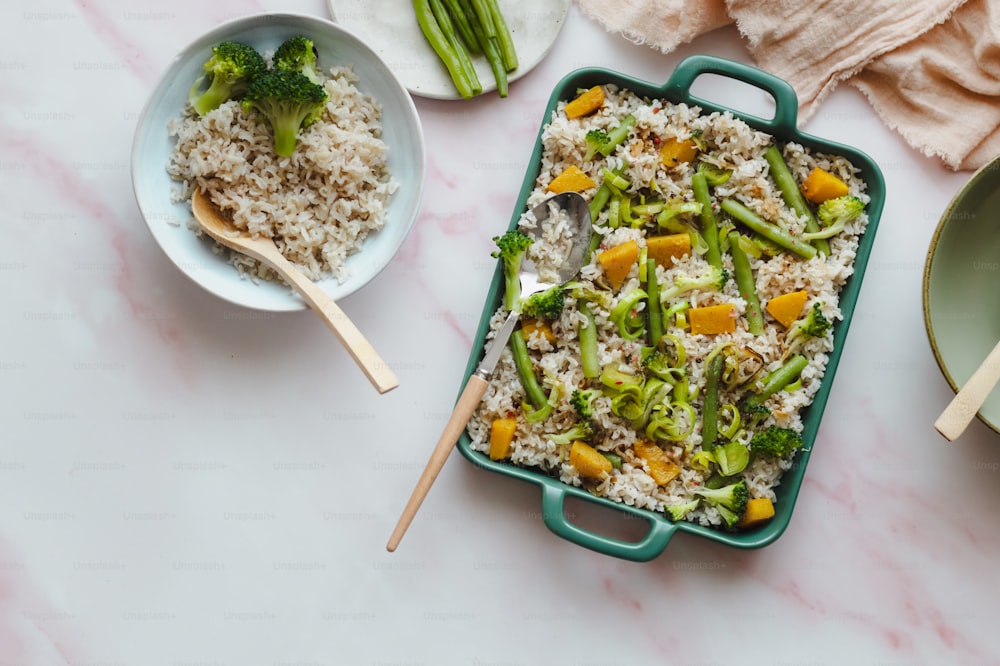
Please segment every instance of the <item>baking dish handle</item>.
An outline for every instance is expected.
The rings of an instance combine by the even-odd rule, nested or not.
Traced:
[[[679,63],[663,88],[665,93],[676,99],[685,99],[688,103],[711,109],[720,107],[710,101],[691,95],[690,90],[695,80],[704,74],[714,74],[740,81],[760,89],[769,94],[774,100],[775,108],[773,117],[769,119],[753,115],[758,124],[776,134],[796,130],[798,107],[798,97],[792,86],[782,79],[753,66],[730,60],[708,55],[695,55],[687,58]],[[746,117],[752,115],[742,112],[741,116]]]
[[[644,515],[624,505],[619,508],[647,521],[650,526],[649,532],[642,540],[635,542],[625,542],[588,531],[570,522],[564,513],[565,501],[568,494],[567,489],[554,485],[542,484],[542,514],[545,525],[557,535],[573,543],[606,555],[639,562],[649,561],[661,554],[677,529],[676,525]]]

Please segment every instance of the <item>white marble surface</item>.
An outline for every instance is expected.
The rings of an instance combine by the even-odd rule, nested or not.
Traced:
[[[805,130],[864,149],[883,167],[889,195],[854,322],[795,514],[783,538],[762,550],[740,551],[680,533],[652,563],[627,563],[579,548],[550,534],[540,521],[538,488],[476,470],[457,454],[450,459],[399,550],[389,555],[383,546],[457,395],[491,270],[491,237],[507,224],[549,92],[565,72],[598,64],[653,81],[665,80],[681,56],[702,51],[747,61],[738,33],[725,28],[667,56],[607,34],[574,9],[548,60],[512,86],[509,100],[417,101],[427,140],[429,177],[422,212],[396,262],[367,287],[340,303],[395,368],[402,386],[378,397],[322,324],[308,312],[268,316],[228,306],[182,277],[159,251],[140,218],[130,187],[129,150],[136,118],[158,75],[180,47],[225,18],[267,9],[327,14],[322,0],[125,3],[120,0],[51,1],[0,6],[0,168],[4,237],[0,247],[0,423],[0,665],[223,666],[658,664],[997,664],[1000,442],[978,421],[956,444],[946,444],[931,425],[952,394],[934,363],[922,322],[921,277],[927,246],[939,214],[970,174],[953,173],[915,152],[878,121],[859,93],[845,86],[829,98]],[[603,513],[589,523],[613,533],[633,527]],[[709,82],[708,91],[726,103],[729,88]]]

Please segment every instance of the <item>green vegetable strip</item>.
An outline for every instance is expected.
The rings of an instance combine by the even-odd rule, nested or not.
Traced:
[[[476,19],[482,30],[484,36],[491,39],[496,37],[496,28],[487,0],[466,0],[473,10]]]
[[[547,396],[539,383],[534,371],[522,329],[518,328],[511,334],[510,344],[515,364],[524,389],[528,399],[536,409],[540,409],[546,405],[548,401]]]
[[[705,252],[705,258],[708,263],[718,268],[722,268],[722,262],[719,238],[718,223],[712,208],[712,199],[710,194],[706,177],[704,173],[698,172],[692,176],[692,188],[696,202],[701,205],[700,219],[701,225],[701,234],[709,249]]]
[[[799,215],[806,219],[806,231],[812,233],[819,230],[819,226],[794,177],[788,167],[778,146],[773,143],[763,154],[770,167],[771,174],[779,188],[787,205]],[[830,252],[829,244],[825,239],[814,240],[814,245],[819,253],[828,256]]]
[[[469,54],[456,30],[451,17],[442,0],[429,0],[433,14],[437,21],[451,48],[462,67],[462,72],[473,95],[479,95],[482,91],[482,87]]]
[[[585,300],[581,299],[577,303],[578,311],[586,318],[586,323],[581,324],[578,332],[581,351],[581,366],[585,378],[595,378],[600,376],[601,370],[598,354],[598,340],[596,322],[593,314]]]
[[[710,361],[706,370],[706,381],[703,399],[702,428],[702,449],[708,451],[716,446],[718,435],[719,384],[724,364],[723,354],[716,354]]]
[[[748,257],[739,242],[740,233],[734,230],[729,232],[730,252],[732,256],[736,283],[740,294],[746,303],[746,316],[748,331],[754,335],[761,335],[764,331],[764,322],[759,299],[756,290],[755,278],[752,271]]]
[[[452,48],[449,40],[444,33],[434,16],[430,0],[413,0],[413,5],[418,24],[424,36],[448,71],[460,95],[467,99],[475,95],[471,84],[468,80],[461,61]]]
[[[747,407],[755,407],[761,405],[772,395],[792,384],[799,376],[808,364],[808,359],[802,355],[795,355],[787,360],[784,364],[765,377],[759,390],[747,398],[746,403]]]
[[[779,227],[764,220],[744,205],[733,199],[725,199],[720,202],[721,209],[758,234],[786,249],[804,258],[809,259],[817,255],[817,248],[802,240],[793,236]]]
[[[624,118],[617,127],[608,132],[608,142],[600,148],[599,152],[606,157],[620,144],[626,139],[631,128],[636,125],[637,119],[631,114]]]
[[[496,0],[486,0],[495,26],[497,39],[503,61],[508,72],[515,70],[519,66],[518,58],[511,34],[509,28]]]
[[[497,86],[497,90],[500,97],[508,97],[508,84],[507,71],[502,58],[496,38],[488,34],[484,26],[480,11],[477,7],[474,12],[467,14],[473,31],[493,73]],[[478,2],[485,2],[485,0],[472,0],[473,6]],[[487,7],[487,18],[489,18]]]
[[[659,286],[656,274],[656,263],[654,259],[648,259],[646,266],[647,319],[647,327],[648,341],[651,346],[657,345],[663,334],[662,308],[659,295]]]
[[[478,55],[482,52],[471,26],[465,10],[460,0],[443,0],[461,38],[469,52],[474,55]]]

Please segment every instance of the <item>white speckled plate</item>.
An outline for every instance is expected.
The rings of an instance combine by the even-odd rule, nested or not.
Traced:
[[[417,25],[411,0],[327,0],[330,12],[335,21],[361,37],[373,48],[412,93],[424,97],[440,99],[460,99],[447,71],[425,39]],[[508,25],[519,57],[519,67],[508,76],[512,82],[527,73],[547,55],[561,31],[572,0],[497,0]],[[484,58],[476,57],[474,63],[485,93],[496,89],[494,78]]]
[[[136,128],[132,154],[133,189],[143,217],[158,244],[182,272],[210,292],[230,302],[263,311],[293,311],[307,308],[302,298],[288,287],[275,282],[256,283],[242,278],[225,256],[213,252],[213,243],[198,238],[187,226],[191,218],[189,203],[172,201],[172,193],[177,186],[166,170],[174,140],[167,133],[167,121],[182,114],[190,88],[215,44],[224,40],[244,41],[262,51],[276,48],[284,39],[299,34],[309,36],[317,46],[321,65],[350,64],[359,78],[358,89],[374,97],[382,106],[382,135],[389,148],[389,167],[400,186],[390,202],[384,227],[366,239],[362,250],[347,258],[349,277],[342,283],[330,277],[317,283],[331,298],[340,299],[361,288],[388,265],[412,228],[422,199],[426,167],[423,133],[411,95],[365,42],[332,21],[312,16],[279,13],[264,13],[226,21],[186,46],[170,64],[149,99]]]

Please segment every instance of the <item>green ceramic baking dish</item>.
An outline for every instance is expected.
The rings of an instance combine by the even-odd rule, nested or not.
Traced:
[[[789,83],[756,68],[716,57],[699,55],[682,60],[665,84],[657,85],[605,69],[589,68],[573,71],[558,83],[548,102],[527,172],[509,226],[516,226],[538,175],[542,150],[542,128],[560,101],[574,98],[578,90],[604,84],[614,84],[645,97],[699,106],[707,113],[727,110],[753,127],[770,134],[781,142],[795,141],[816,152],[843,156],[859,169],[871,199],[867,209],[869,224],[861,238],[853,273],[840,294],[843,320],[836,323],[834,331],[835,350],[831,353],[823,383],[812,404],[803,412],[805,449],[800,452],[797,464],[784,475],[777,491],[776,514],[768,523],[754,530],[735,532],[721,531],[688,522],[673,523],[663,515],[598,497],[583,489],[567,485],[536,470],[490,460],[488,456],[473,450],[469,436],[463,433],[457,445],[463,456],[478,467],[541,486],[541,512],[545,525],[556,534],[579,545],[607,555],[634,561],[649,561],[662,553],[675,533],[682,531],[742,549],[760,548],[775,541],[787,527],[805,474],[857,300],[885,198],[885,182],[880,170],[870,157],[856,149],[805,134],[797,129],[797,97]],[[738,112],[692,95],[691,89],[696,79],[707,74],[724,76],[760,89],[773,98],[775,114],[769,119]],[[571,521],[566,515],[565,502],[572,497],[616,510],[648,522],[648,533],[637,542],[629,542],[592,532]],[[465,379],[472,375],[482,355],[491,316],[500,305],[503,294],[502,270],[498,266],[487,295]]]

